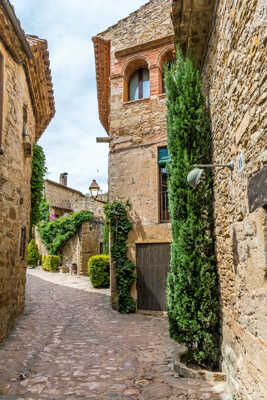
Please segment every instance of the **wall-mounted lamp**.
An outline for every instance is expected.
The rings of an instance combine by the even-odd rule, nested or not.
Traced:
[[[95,179],[94,179],[90,185],[89,189],[91,196],[93,199],[94,200],[101,203],[106,204],[107,204],[107,202],[99,199],[97,199],[100,189],[100,188]]]
[[[234,169],[234,162],[232,161],[227,164],[205,164],[193,165],[194,169],[191,171],[189,173],[187,177],[187,181],[190,186],[194,188],[199,184],[200,180],[201,177],[204,171],[203,167],[204,168],[228,168],[232,170]]]

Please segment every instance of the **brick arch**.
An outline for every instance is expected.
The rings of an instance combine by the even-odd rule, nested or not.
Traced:
[[[137,56],[139,57],[133,57],[126,63],[125,64],[122,69],[122,73],[124,81],[123,99],[125,103],[126,102],[127,102],[129,98],[129,90],[128,86],[130,78],[138,69],[143,68],[150,70],[150,65],[149,61],[146,57],[142,56]]]
[[[174,59],[174,50],[173,46],[169,46],[161,51],[158,58],[158,64],[160,69],[161,77],[160,92],[163,93],[165,92],[164,88],[163,77],[164,68],[164,64],[167,63],[173,59]]]
[[[171,45],[166,48],[164,48],[160,53],[157,60],[157,64],[160,68],[161,72],[163,71],[163,65],[167,62],[174,58],[174,53],[175,49],[174,49],[173,45]]]

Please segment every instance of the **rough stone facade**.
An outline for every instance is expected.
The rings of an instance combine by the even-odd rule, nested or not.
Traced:
[[[77,263],[77,273],[80,275],[88,275],[88,262],[89,258],[100,253],[102,250],[102,245],[104,238],[104,226],[103,221],[100,220],[92,223],[87,222],[83,224],[79,231],[77,235],[76,235],[68,241],[62,250],[62,265],[67,266],[70,268],[72,263]]]
[[[58,217],[69,213],[76,212],[83,210],[87,210],[92,212],[95,216],[104,218],[104,204],[94,201],[89,195],[85,195],[81,192],[70,187],[65,184],[59,183],[46,179],[44,183],[45,188],[44,193],[49,204],[49,214]],[[100,195],[99,199],[106,201],[107,199],[107,195]]]
[[[267,161],[266,153],[267,145],[266,124],[266,15],[266,4],[265,0],[237,1],[221,0],[218,5],[214,18],[214,24],[202,75],[203,86],[206,94],[211,116],[214,148],[213,161],[219,163],[234,160],[235,168],[232,174],[228,169],[216,170],[214,174],[215,204],[215,224],[216,246],[221,292],[222,330],[222,367],[234,392],[239,399],[262,400],[267,398],[267,308],[266,211],[267,174],[264,165]],[[255,208],[248,196],[248,188],[250,180],[261,171],[265,176],[265,186],[257,189],[265,192],[265,197]]]
[[[47,125],[54,114],[53,92],[50,74],[46,41],[33,37],[25,36],[9,2],[0,2],[0,74],[0,191],[0,342],[5,338],[15,322],[16,318],[23,310],[24,306],[27,245],[29,234],[29,224],[31,204],[31,190],[30,186],[31,174],[31,161],[32,147]],[[39,104],[39,96],[43,98]]]
[[[109,136],[110,147],[109,164],[109,200],[130,200],[132,205],[131,214],[134,226],[128,241],[130,258],[136,264],[136,245],[140,243],[171,243],[171,229],[169,223],[160,223],[158,148],[166,146],[166,96],[163,92],[162,77],[164,63],[172,57],[174,47],[173,40],[173,29],[170,16],[171,1],[167,0],[152,0],[138,10],[94,38],[100,119]],[[128,83],[132,74],[140,68],[145,68],[149,69],[150,89],[150,97],[128,102]]]
[[[49,208],[50,218],[52,219],[67,215],[75,212],[84,211],[91,211],[96,218],[95,222],[89,223],[90,222],[83,223],[78,233],[71,238],[61,250],[62,260],[62,265],[70,267],[72,263],[76,263],[78,268],[78,274],[83,275],[88,275],[88,261],[91,256],[99,254],[103,252],[104,240],[104,204],[93,200],[89,195],[85,195],[81,192],[67,186],[67,182],[66,173],[59,176],[65,175],[65,179],[59,183],[46,179],[44,193],[49,204]],[[42,255],[48,254],[48,252],[44,244],[43,245],[37,230],[36,233],[36,240],[39,250]],[[103,201],[107,201],[107,195],[100,195],[99,199]]]

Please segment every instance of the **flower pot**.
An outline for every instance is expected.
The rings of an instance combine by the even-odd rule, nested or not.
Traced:
[[[71,266],[72,274],[77,274],[77,264],[76,263],[72,263],[72,268]]]

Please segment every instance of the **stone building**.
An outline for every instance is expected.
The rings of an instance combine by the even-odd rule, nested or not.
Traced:
[[[85,210],[91,211],[95,216],[104,218],[104,205],[94,200],[88,195],[86,195],[79,191],[68,186],[68,180],[67,182],[68,173],[65,172],[60,174],[59,182],[57,182],[47,179],[44,182],[44,194],[49,204],[49,212],[51,219],[59,217],[69,213]],[[106,201],[108,195],[104,194],[99,196],[99,199]]]
[[[132,204],[131,216],[135,226],[129,236],[129,256],[136,265],[138,277],[137,300],[139,309],[166,310],[165,292],[166,278],[169,265],[169,247],[171,240],[171,229],[169,221],[165,163],[168,156],[166,145],[166,97],[163,82],[164,65],[172,60],[174,47],[174,34],[170,16],[171,0],[152,0],[124,19],[93,38],[94,43],[100,120],[108,135],[108,139],[102,139],[98,141],[108,141],[110,149],[109,160],[109,200],[130,200]]]
[[[0,342],[6,337],[16,318],[23,311],[24,305],[26,270],[26,250],[29,234],[29,226],[31,203],[31,170],[32,150],[33,146],[43,133],[55,113],[54,101],[48,54],[46,41],[35,36],[25,35],[23,30],[12,6],[8,0],[0,0],[0,7],[0,228]]]
[[[266,122],[266,1],[262,0],[211,1],[207,0],[195,0],[191,2],[176,0],[173,4],[172,16],[177,40],[185,51],[191,48],[196,56],[201,72],[203,87],[211,117],[213,140],[213,163],[226,163],[233,160],[236,167],[232,173],[227,169],[214,170],[216,255],[217,255],[221,294],[222,350],[222,366],[232,390],[238,399],[262,400],[267,398],[267,214],[267,145]]]
[[[80,275],[88,275],[88,261],[91,256],[103,253],[104,249],[104,204],[93,200],[89,195],[85,195],[81,192],[68,186],[67,178],[69,173],[60,173],[60,178],[59,183],[46,179],[44,182],[44,192],[46,199],[49,204],[49,208],[50,220],[71,214],[75,212],[84,211],[89,211],[93,213],[95,217],[94,222],[87,222],[83,223],[77,234],[70,238],[61,251],[61,259],[62,265],[71,268],[72,263],[77,263],[77,273]],[[36,230],[35,238],[41,255],[47,255],[48,252],[39,235],[38,230]],[[107,195],[103,194],[98,196],[100,200],[107,201]]]

